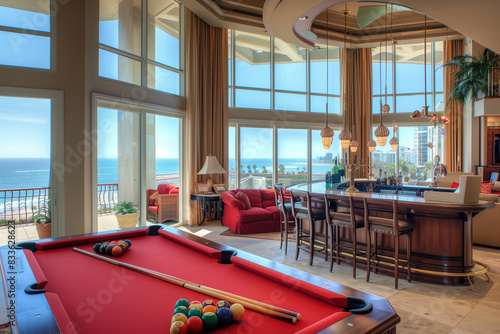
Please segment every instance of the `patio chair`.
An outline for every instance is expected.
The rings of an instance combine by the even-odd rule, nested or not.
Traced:
[[[161,184],[155,189],[147,189],[148,207],[148,219],[156,221],[158,223],[162,223],[168,220],[178,221],[179,203],[179,187],[172,184]]]

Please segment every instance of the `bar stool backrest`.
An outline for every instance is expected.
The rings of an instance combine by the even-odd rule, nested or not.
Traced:
[[[363,198],[364,204],[364,217],[365,225],[368,229],[370,222],[375,223],[379,225],[386,225],[392,227],[394,235],[399,235],[398,212],[398,205],[396,200],[392,200],[373,198],[368,198]],[[392,206],[392,218],[381,217],[380,215],[376,215],[376,213],[385,212],[391,212],[391,211],[387,209],[389,202]]]
[[[355,226],[354,203],[353,196],[344,196],[333,194],[325,194],[325,211],[327,223],[331,225],[331,218],[343,220],[350,220],[352,226]],[[349,208],[349,212],[338,212],[340,205],[342,204]]]
[[[309,192],[305,191],[297,190],[290,190],[291,197],[292,211],[293,216],[296,217],[297,214],[299,210],[299,208],[297,208],[297,204],[302,204],[303,201],[306,201],[307,213],[310,217],[312,217],[311,204],[311,200]]]

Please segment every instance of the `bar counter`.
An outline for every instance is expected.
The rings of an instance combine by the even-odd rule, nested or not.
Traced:
[[[489,270],[489,266],[473,261],[472,228],[472,217],[479,212],[491,209],[496,205],[492,202],[480,201],[476,204],[459,204],[443,202],[427,201],[422,197],[404,195],[363,192],[349,193],[345,191],[325,189],[325,182],[312,182],[294,185],[286,189],[308,191],[318,206],[324,206],[324,193],[335,194],[354,197],[355,214],[364,216],[363,197],[371,197],[398,201],[399,218],[408,218],[415,226],[412,236],[411,254],[412,258],[412,278],[417,281],[451,285],[471,284],[472,288],[473,277],[482,274],[486,274]],[[377,235],[379,253],[394,257],[394,246],[391,237],[384,235]],[[380,207],[380,216],[392,218],[392,207],[389,201],[387,207]],[[350,232],[346,229],[342,229],[340,237],[342,243],[350,243]],[[358,245],[366,246],[366,233],[360,231],[357,235]],[[404,258],[406,254],[406,238],[400,238],[400,256]],[[361,268],[365,263],[366,259],[361,258],[359,264]],[[400,277],[407,276],[403,271]]]

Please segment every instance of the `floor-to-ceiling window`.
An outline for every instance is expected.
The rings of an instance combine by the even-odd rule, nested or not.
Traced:
[[[271,187],[273,180],[273,161],[274,157],[273,148],[273,137],[274,130],[271,128],[245,127],[240,127],[240,141],[239,145],[240,159],[240,171],[239,188],[246,189],[265,189]]]
[[[382,115],[384,124],[390,129],[389,139],[385,147],[377,146],[376,151],[372,153],[373,173],[376,177],[386,175],[388,176],[401,173],[410,183],[421,181],[431,181],[435,155],[442,156],[443,131],[439,131],[441,124],[428,123],[429,119],[418,117],[416,119],[396,117],[397,114],[411,114],[416,110],[421,111],[424,105],[428,106],[428,114],[440,113],[444,110],[443,91],[443,42],[438,42],[427,43],[426,48],[422,43],[406,44],[384,45],[374,48],[372,53],[373,83],[373,111],[375,115],[380,113],[381,105],[386,104],[390,105],[390,112]],[[389,141],[394,135],[399,141],[398,149],[391,149]],[[374,123],[373,130],[379,125]],[[393,131],[397,125],[397,132]]]
[[[141,226],[158,221],[159,217],[155,218],[148,214],[151,206],[158,206],[150,202],[148,190],[155,192],[160,184],[168,184],[177,189],[168,200],[168,205],[173,206],[169,210],[169,216],[162,217],[162,222],[179,220],[181,213],[180,207],[181,201],[179,185],[182,178],[181,158],[182,132],[182,112],[154,106],[115,100],[109,97],[100,96],[96,98],[96,131],[97,135],[96,166],[94,171],[97,181],[94,187],[94,207],[96,222],[93,228],[97,231],[113,230],[122,228],[115,214],[117,205],[124,202],[131,202],[138,211],[139,215],[136,225]]]
[[[181,7],[176,1],[132,0],[119,1],[107,0],[100,0],[99,45],[99,76],[121,81],[177,95],[182,94],[181,75],[183,66],[180,47],[181,33]],[[144,20],[144,13],[147,13],[147,20]]]
[[[0,224],[15,223],[18,227],[15,235],[16,242],[63,235],[64,228],[61,222],[63,202],[63,183],[65,170],[61,155],[63,144],[62,132],[59,128],[63,122],[62,117],[62,93],[51,91],[0,87],[0,132],[8,145],[0,145]]]

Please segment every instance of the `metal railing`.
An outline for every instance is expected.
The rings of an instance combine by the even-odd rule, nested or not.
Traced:
[[[98,202],[98,215],[108,215],[113,213],[114,209],[118,203],[118,183],[112,183],[108,184],[98,184],[97,190]]]

